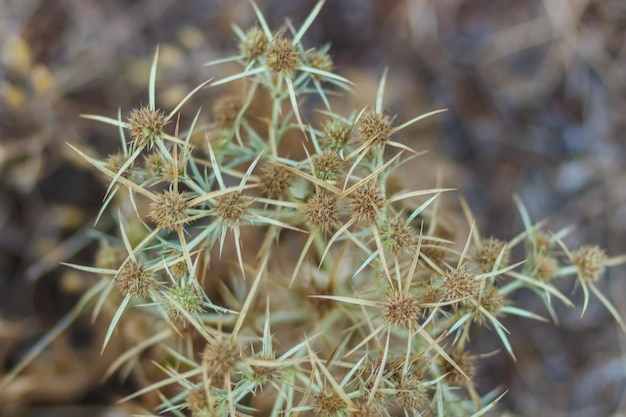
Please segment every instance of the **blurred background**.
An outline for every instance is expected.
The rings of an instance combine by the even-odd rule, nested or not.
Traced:
[[[551,230],[578,225],[565,242],[573,249],[585,242],[600,244],[612,255],[626,253],[626,5],[623,0],[465,1],[457,0],[328,0],[303,42],[311,47],[329,43],[337,72],[357,83],[354,92],[342,105],[346,112],[373,102],[383,68],[390,67],[384,106],[401,121],[443,107],[449,111],[399,135],[398,140],[430,154],[414,162],[416,174],[435,177],[440,171],[446,186],[458,188],[473,210],[483,235],[509,239],[523,229],[511,195],[519,194],[535,220],[549,218]],[[75,156],[66,143],[103,156],[119,147],[115,128],[78,117],[84,112],[115,117],[119,107],[123,115],[147,100],[147,77],[156,45],[161,45],[156,100],[161,108],[172,108],[192,87],[209,78],[229,74],[229,68],[203,67],[204,62],[236,53],[237,44],[231,24],[245,28],[255,24],[254,12],[247,0],[0,0],[0,376],[74,304],[87,284],[74,272],[58,266],[60,260],[88,264],[94,260],[89,235],[83,228],[93,223],[106,188],[102,179]],[[558,308],[559,326],[512,319],[506,321],[518,362],[502,353],[482,360],[478,380],[484,393],[498,386],[510,389],[494,415],[525,416],[626,416],[624,336],[600,303],[593,303],[581,320],[579,309]],[[0,406],[0,415],[22,416],[129,415],[132,405],[112,405],[131,388],[113,378],[103,382],[102,374],[112,359],[89,342],[99,330],[79,321],[68,337],[63,338],[15,384]],[[272,28],[279,29],[288,16],[298,27],[316,1],[258,0]],[[599,285],[626,317],[626,267],[613,268]],[[216,91],[202,90],[184,111],[194,113],[198,105],[209,109]],[[498,344],[488,333],[474,335],[475,352],[492,352]],[[545,315],[539,300],[521,293],[518,303]],[[566,285],[563,290],[579,303],[582,295]],[[99,229],[112,228],[105,218]]]

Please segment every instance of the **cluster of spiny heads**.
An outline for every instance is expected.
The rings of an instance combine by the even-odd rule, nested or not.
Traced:
[[[224,60],[241,62],[242,72],[211,83],[215,89],[232,82],[236,90],[213,101],[209,123],[200,123],[200,113],[186,129],[172,121],[179,106],[168,115],[154,105],[156,57],[150,81],[150,104],[115,119],[92,117],[119,127],[123,148],[100,161],[85,156],[111,183],[105,205],[121,200],[125,205],[118,212],[120,239],[104,239],[95,268],[112,281],[123,299],[108,332],[123,324],[125,307],[140,305],[161,337],[153,343],[167,355],[156,355],[166,377],[140,390],[136,395],[171,385],[178,387],[163,398],[162,410],[187,410],[194,416],[241,415],[283,415],[289,412],[325,416],[388,416],[411,412],[438,415],[472,415],[493,406],[498,398],[492,395],[479,397],[474,379],[479,354],[471,352],[470,336],[476,326],[493,330],[505,350],[514,355],[501,319],[508,314],[540,319],[539,315],[510,304],[509,295],[519,290],[535,291],[553,314],[552,299],[571,303],[552,283],[558,278],[576,274],[587,295],[607,268],[625,260],[608,257],[601,249],[589,245],[571,253],[562,242],[565,232],[548,234],[541,224],[533,224],[523,204],[517,202],[525,230],[510,240],[482,237],[467,206],[463,204],[466,220],[461,222],[441,206],[441,196],[451,191],[436,184],[408,184],[417,189],[401,187],[400,167],[421,155],[410,147],[406,128],[437,111],[401,123],[382,109],[386,71],[374,104],[345,116],[332,111],[327,95],[332,87],[348,88],[350,82],[331,72],[333,64],[324,48],[304,48],[301,39],[321,6],[321,1],[299,31],[290,27],[293,37],[271,32],[259,12],[260,29],[236,30],[240,41],[239,54]],[[310,122],[301,111],[301,99],[313,94],[325,108],[323,119]],[[522,246],[520,262],[512,262],[512,249]],[[284,146],[286,137],[297,138],[295,147]],[[467,234],[456,233],[460,223],[467,224]],[[256,100],[265,100],[266,106],[254,106]],[[621,323],[611,304],[605,304]]]

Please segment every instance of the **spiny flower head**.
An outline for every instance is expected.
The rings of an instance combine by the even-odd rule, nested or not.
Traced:
[[[352,213],[354,219],[358,222],[362,222],[373,223],[377,219],[384,202],[383,196],[379,188],[371,185],[365,185],[358,188],[350,194],[350,202],[349,207]]]
[[[425,388],[420,377],[413,372],[402,376],[402,378],[395,385],[393,399],[398,406],[406,410],[411,410],[415,409],[420,410],[428,404],[429,398]]]
[[[215,204],[213,210],[215,214],[224,225],[231,226],[236,225],[247,212],[247,208],[251,201],[251,198],[239,191],[234,191],[219,196],[215,198]]]
[[[545,255],[540,253],[540,254],[536,256],[534,260],[536,273],[536,276],[543,281],[550,281],[553,277],[557,270],[559,266],[558,261],[555,257],[549,255]]]
[[[339,395],[333,389],[325,389],[313,395],[311,402],[312,407],[316,414],[322,417],[335,417],[342,414],[345,409],[346,405]]]
[[[218,337],[208,342],[204,350],[203,357],[203,366],[207,369],[209,376],[221,377],[230,372],[241,360],[241,349],[235,341],[228,338]]]
[[[458,268],[448,271],[445,276],[442,287],[445,289],[445,300],[450,301],[464,299],[473,296],[476,291],[477,281],[474,273],[469,270],[464,264]]]
[[[109,155],[105,160],[106,168],[112,172],[117,173],[124,165],[127,161],[127,158],[122,152],[118,151]],[[129,178],[131,174],[133,163],[132,163],[126,168],[124,172],[120,175],[125,178]]]
[[[606,269],[605,264],[608,258],[604,250],[597,246],[585,245],[571,255],[573,263],[577,268],[579,272],[581,280],[592,282],[597,281],[602,276]]]
[[[413,329],[417,329],[419,326],[420,309],[418,300],[414,295],[408,292],[404,291],[393,290],[390,295],[388,295],[383,305],[383,315],[385,323],[403,328]]]
[[[185,192],[180,193],[172,190],[161,192],[157,195],[155,200],[151,203],[149,217],[155,224],[158,229],[167,229],[172,230],[177,226],[186,223],[188,220],[189,203]]]
[[[338,221],[337,212],[338,214],[337,202],[335,196],[322,192],[309,198],[304,208],[304,212],[306,219],[313,227],[327,230]]]
[[[279,38],[272,43],[267,52],[266,59],[267,64],[274,75],[282,75],[289,78],[293,75],[294,71],[300,66],[301,60],[301,54],[296,45],[287,39]]]
[[[246,32],[243,39],[239,45],[240,52],[249,62],[257,59],[265,54],[269,45],[269,40],[263,31],[257,27],[253,27]]]
[[[320,179],[327,181],[336,181],[343,165],[343,159],[336,152],[330,151],[326,151],[313,157],[313,162],[315,169],[315,175]]]
[[[160,177],[167,182],[172,183],[184,174],[184,164],[181,163],[175,164],[175,161],[166,159],[157,152],[154,152],[149,154],[145,161],[145,169],[149,176],[148,178]]]
[[[430,285],[426,285],[421,289],[420,293],[419,300],[421,304],[437,304],[441,302],[442,298],[441,291],[437,288],[435,288]],[[434,308],[431,305],[430,309]]]
[[[187,264],[185,261],[181,261],[176,263],[170,267],[170,271],[175,278],[181,278],[187,275],[189,271]]]
[[[482,272],[491,272],[501,252],[503,252],[501,260],[498,266],[500,268],[507,266],[510,259],[510,250],[507,246],[507,242],[492,237],[482,240],[480,247],[475,256],[476,262],[480,265]]]
[[[132,261],[128,261],[118,273],[115,279],[115,283],[120,293],[124,296],[133,296],[141,298],[148,298],[151,288],[155,285],[155,280],[152,272],[146,268],[144,264],[139,263]]]
[[[553,245],[553,243],[550,236],[542,232],[537,232],[534,236],[533,242],[537,252],[542,253],[546,253],[550,251]]]
[[[181,286],[175,286],[167,290],[167,295],[181,307],[177,307],[172,301],[167,304],[166,310],[169,317],[172,321],[185,321],[185,316],[181,310],[181,308],[192,315],[200,313],[203,309],[202,305],[203,303],[202,299],[192,285],[185,285]]]
[[[267,366],[251,365],[252,374],[250,375],[250,379],[259,385],[262,385],[280,380],[282,374],[281,369],[271,366]],[[272,361],[273,359],[269,354],[268,356],[259,358],[262,360]]]
[[[164,167],[167,163],[163,157],[157,152],[151,152],[145,159],[144,167],[147,172],[151,177],[162,176]]]
[[[403,252],[409,250],[415,244],[416,237],[412,227],[404,220],[401,217],[397,216],[390,221],[383,224],[380,228],[380,233],[382,244],[386,249],[391,251],[394,255],[398,255]]]
[[[152,146],[155,140],[163,135],[163,131],[166,121],[165,113],[158,109],[155,110],[143,105],[142,107],[133,109],[128,118],[129,129],[131,137],[140,148],[147,145]]]
[[[217,399],[213,398],[211,405],[204,388],[198,388],[189,392],[187,396],[186,401],[188,408],[191,412],[191,417],[217,417],[223,415],[219,412],[218,407],[221,399]]]
[[[476,370],[476,356],[464,351],[459,352],[455,352],[450,355],[451,358],[465,374],[470,380],[474,377]],[[443,361],[442,368],[443,368],[443,372],[447,374],[445,378],[451,385],[462,385],[468,381],[464,375],[460,373],[458,369],[454,367],[447,361]]]
[[[391,117],[383,113],[368,111],[360,118],[358,125],[359,132],[363,141],[368,143],[373,147],[381,145],[388,141],[391,135],[392,129],[392,121]]]
[[[322,51],[313,49],[305,52],[303,59],[304,63],[308,66],[319,70],[327,72],[331,72],[333,68],[333,63],[331,57],[326,53]],[[317,80],[321,80],[321,76],[317,74],[312,74],[312,77]]]
[[[270,198],[281,198],[285,196],[293,180],[293,174],[283,165],[278,163],[268,162],[263,165],[263,172],[261,178],[261,185],[266,195]]]
[[[351,128],[339,119],[331,119],[326,122],[323,131],[323,141],[325,146],[331,150],[338,150],[343,149],[350,138],[351,134]]]
[[[485,290],[480,298],[480,306],[482,307],[489,313],[494,317],[498,317],[501,313],[501,309],[504,305],[505,298],[498,290],[495,286],[491,285]],[[483,319],[482,315],[479,315],[479,322]]]
[[[178,163],[178,164],[173,161],[167,161],[162,168],[162,172],[161,173],[163,180],[167,182],[172,183],[184,174],[184,164]]]

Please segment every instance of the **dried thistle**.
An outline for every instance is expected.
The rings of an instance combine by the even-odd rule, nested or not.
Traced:
[[[139,263],[132,261],[128,261],[118,273],[115,279],[115,283],[120,293],[124,296],[132,296],[147,299],[155,283],[154,273],[146,268],[144,264]]]
[[[375,147],[382,145],[388,141],[392,132],[392,118],[385,114],[372,111],[368,111],[363,115],[359,121],[358,128],[362,141],[370,144],[370,146]]]
[[[274,75],[281,75],[288,78],[292,78],[294,71],[301,65],[301,54],[294,43],[286,39],[278,38],[272,43],[267,52],[266,58],[268,67],[270,68]]]
[[[604,250],[597,246],[585,245],[575,252],[572,253],[573,263],[577,268],[579,272],[581,280],[592,282],[599,280],[605,271],[605,264],[608,258]]]
[[[245,57],[247,61],[253,61],[259,58],[265,54],[269,46],[269,41],[264,32],[260,29],[256,27],[253,27],[246,32],[244,38],[239,45],[240,53]]]
[[[270,198],[280,199],[285,197],[293,180],[293,175],[285,166],[278,163],[268,162],[263,165],[263,172],[261,178],[261,186],[266,195]]]
[[[445,299],[448,301],[461,300],[475,295],[477,284],[476,275],[468,269],[464,264],[458,268],[448,271],[445,276],[442,287],[445,289]]]
[[[158,229],[165,229],[172,230],[179,226],[189,221],[188,212],[190,208],[185,192],[180,193],[172,190],[168,190],[156,195],[155,200],[151,203],[149,217],[155,224]]]
[[[313,395],[311,402],[314,411],[321,417],[336,417],[342,415],[346,407],[345,403],[335,391],[331,389],[325,389]]]
[[[349,207],[354,219],[358,222],[374,223],[378,217],[383,206],[384,200],[382,193],[378,187],[367,185],[365,185],[358,188],[350,194],[350,202]]]
[[[158,109],[154,110],[145,106],[133,109],[129,115],[128,120],[130,134],[132,138],[139,147],[149,146],[151,147],[157,138],[162,137],[164,132],[164,127],[166,124],[166,120],[165,113]]]
[[[387,297],[383,305],[383,316],[386,324],[392,325],[403,328],[414,329],[419,328],[419,319],[421,312],[417,298],[408,292],[394,290]]]
[[[338,211],[336,198],[332,195],[323,192],[310,197],[305,205],[304,212],[306,219],[311,226],[324,230],[329,230],[338,220]]]
[[[227,338],[217,337],[207,343],[202,356],[203,361],[202,364],[209,376],[219,378],[232,371],[241,359],[241,349],[235,341]]]
[[[247,208],[251,201],[251,198],[239,191],[234,191],[219,196],[215,198],[215,204],[213,208],[216,217],[226,226],[234,226],[238,224],[247,211]]]

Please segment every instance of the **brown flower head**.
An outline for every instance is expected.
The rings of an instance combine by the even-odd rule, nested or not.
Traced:
[[[158,109],[154,110],[146,106],[141,106],[143,107],[133,109],[128,118],[129,129],[131,137],[140,148],[147,145],[151,147],[155,140],[163,135],[163,130],[166,123],[165,113]]]
[[[270,46],[266,56],[267,64],[274,75],[282,75],[289,78],[293,75],[294,71],[300,66],[301,60],[301,54],[294,43],[286,39],[276,39]]]

